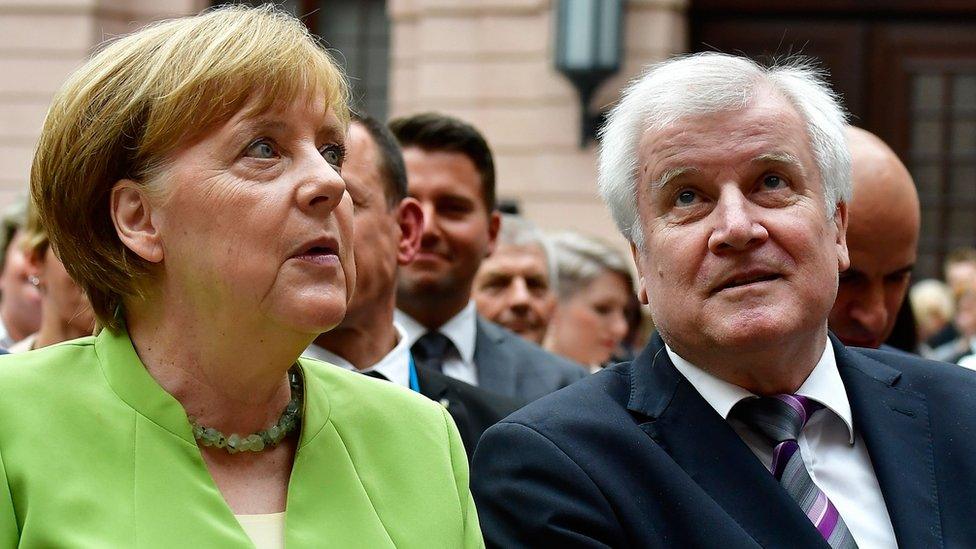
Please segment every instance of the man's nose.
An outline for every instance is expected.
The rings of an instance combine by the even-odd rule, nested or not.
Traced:
[[[885,305],[884,288],[879,284],[872,284],[862,290],[857,301],[853,303],[849,311],[850,317],[872,334],[879,337],[883,335],[888,321],[889,315]]]
[[[513,308],[524,307],[528,305],[531,295],[527,284],[524,278],[520,277],[515,277],[511,282],[509,294],[509,305]]]
[[[420,203],[423,214],[423,221],[421,230],[422,246],[427,241],[432,241],[437,239],[440,235],[438,221],[436,214],[436,209],[434,204],[430,202],[425,201]]]
[[[714,253],[722,253],[732,251],[743,251],[759,245],[768,240],[768,233],[758,217],[759,207],[748,200],[736,186],[730,185],[722,190],[715,208],[711,214],[714,218],[714,226],[708,240],[709,249]]]

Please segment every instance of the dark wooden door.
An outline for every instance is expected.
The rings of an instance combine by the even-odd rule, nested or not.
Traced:
[[[743,54],[762,60],[798,53],[819,59],[852,116],[852,122],[879,135],[897,152],[913,174],[922,203],[922,228],[916,277],[941,276],[941,263],[949,249],[976,245],[976,2],[968,0],[884,0],[796,0],[787,3],[764,0],[700,0],[691,6],[692,51],[716,50]]]

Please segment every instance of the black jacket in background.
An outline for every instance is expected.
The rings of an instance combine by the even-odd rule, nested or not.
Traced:
[[[523,404],[511,398],[494,394],[436,371],[417,367],[417,375],[420,393],[429,398],[444,405],[456,424],[470,462],[478,441],[486,429],[516,410]]]

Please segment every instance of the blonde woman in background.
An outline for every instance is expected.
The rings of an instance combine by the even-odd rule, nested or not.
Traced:
[[[0,220],[0,349],[6,350],[16,343],[39,329],[41,312],[40,295],[36,286],[31,283],[27,257],[22,245],[26,220],[27,199],[20,198],[5,209]]]
[[[50,246],[50,242],[34,208],[29,207],[27,223],[23,231],[24,237],[19,243],[27,257],[29,279],[41,295],[41,317],[39,330],[8,348],[12,354],[37,349],[65,341],[91,335],[94,327],[95,319],[91,306],[81,289],[70,277]]]
[[[597,371],[610,359],[628,332],[626,309],[634,291],[631,275],[625,258],[609,245],[597,239],[573,232],[555,234],[550,240],[556,265],[558,302],[546,334],[544,347],[550,351],[588,366],[591,371]]]
[[[101,328],[99,335],[0,359],[0,547],[164,547],[182,544],[196,548],[417,547],[483,547],[468,484],[467,460],[454,423],[441,405],[390,384],[299,356],[317,336],[339,324],[355,286],[352,227],[353,206],[341,176],[348,119],[348,90],[344,75],[298,20],[271,7],[248,8],[237,6],[156,24],[113,42],[74,74],[54,99],[41,134],[31,173],[31,194],[56,254],[88,297]]]
[[[951,288],[946,283],[936,279],[925,279],[914,284],[909,291],[909,301],[917,326],[917,336],[922,356],[930,357],[932,349],[925,343],[932,337],[944,329],[953,319],[955,312],[955,304]]]

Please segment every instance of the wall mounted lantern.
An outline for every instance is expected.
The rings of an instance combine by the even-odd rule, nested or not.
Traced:
[[[595,90],[605,80],[619,70],[622,51],[623,0],[558,0],[556,5],[557,17],[555,56],[556,68],[572,82],[579,94],[581,122],[581,135],[580,146],[584,148],[591,139],[595,139],[598,128],[603,118],[602,113],[590,114],[589,104]]]

